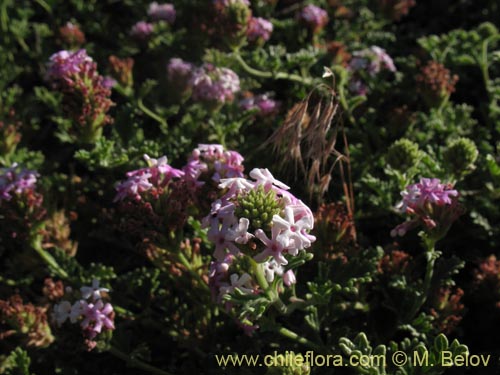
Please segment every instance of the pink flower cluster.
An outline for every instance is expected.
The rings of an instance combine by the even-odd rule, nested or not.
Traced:
[[[92,341],[99,334],[104,330],[114,330],[114,317],[113,308],[110,303],[104,303],[102,299],[101,293],[106,293],[110,290],[99,286],[99,281],[94,279],[91,286],[85,286],[80,289],[81,298],[72,304],[69,300],[64,300],[58,303],[54,307],[53,316],[54,320],[58,326],[62,326],[68,320],[72,323],[79,323],[84,333],[85,337],[95,345]]]
[[[227,68],[219,68],[207,63],[193,71],[190,83],[192,90],[192,97],[194,101],[223,103],[232,101],[235,93],[237,93],[240,89],[240,82],[239,78],[235,72]]]
[[[402,212],[415,217],[413,219],[399,225],[391,231],[391,236],[403,236],[411,229],[421,224],[429,231],[440,230],[440,235],[444,229],[448,229],[452,222],[456,220],[461,213],[461,209],[457,201],[459,194],[457,190],[454,190],[450,184],[442,184],[440,180],[436,178],[422,178],[419,183],[409,185],[401,194],[403,198],[397,207]]]
[[[215,244],[214,256],[216,261],[212,263],[210,276],[212,288],[218,289],[219,299],[225,294],[230,293],[236,288],[245,293],[255,293],[257,286],[248,273],[239,274],[227,274],[233,261],[244,255],[252,257],[254,261],[263,264],[265,275],[268,281],[273,281],[276,275],[282,277],[285,285],[290,285],[296,281],[292,270],[284,272],[284,268],[288,263],[288,257],[297,256],[302,251],[310,247],[316,238],[308,233],[313,228],[314,218],[311,211],[304,203],[288,192],[289,187],[274,178],[268,169],[256,169],[250,172],[251,180],[240,177],[221,179],[219,186],[224,193],[221,198],[213,202],[211,212],[203,221],[203,225],[209,228],[208,239]],[[238,216],[241,201],[252,192],[271,194],[280,212],[273,215],[269,222],[269,226],[257,227],[250,217]],[[251,210],[258,215],[258,210],[266,210],[266,207],[256,207]]]
[[[240,83],[239,78],[235,72],[227,68],[220,68],[216,67],[211,64],[204,64],[200,67],[196,68],[193,64],[186,62],[179,58],[173,58],[168,63],[167,68],[168,78],[171,84],[181,91],[192,89],[192,99],[201,102],[212,102],[223,103],[232,101],[235,95],[240,89]]]
[[[169,3],[160,4],[156,2],[152,2],[148,8],[148,15],[151,19],[153,23],[145,21],[139,21],[133,25],[130,31],[130,36],[137,40],[141,42],[145,42],[149,40],[154,31],[154,24],[160,21],[164,21],[170,24],[174,24],[176,17],[176,11],[174,5]]]
[[[374,76],[383,70],[387,70],[392,72],[396,72],[396,68],[392,59],[386,52],[385,50],[377,46],[373,46],[369,48],[359,51],[353,52],[353,57],[350,62],[349,67],[352,71],[356,71],[363,70],[367,71],[371,76]]]
[[[308,26],[312,31],[316,33],[320,31],[328,22],[328,15],[326,11],[321,8],[311,4],[306,6],[299,12],[297,16],[298,20],[302,22]]]
[[[357,95],[366,95],[368,92],[368,88],[361,76],[366,73],[373,78],[383,70],[389,71],[395,73],[397,70],[392,58],[387,54],[385,50],[377,46],[372,46],[372,47],[359,51],[353,52],[353,57],[350,62],[348,68],[353,73],[353,78],[349,85],[349,90]]]
[[[36,185],[38,174],[33,171],[18,168],[18,166],[15,162],[10,168],[0,168],[0,202],[3,200],[7,201],[11,200],[14,194],[21,194],[28,191],[33,191]]]
[[[176,17],[176,11],[174,5],[169,3],[159,4],[156,2],[154,2],[149,5],[148,14],[153,21],[166,21],[167,23],[174,24]]]
[[[180,80],[185,82],[190,80],[191,75],[194,68],[194,65],[179,58],[171,58],[167,66],[168,78],[171,81],[175,81]]]
[[[279,109],[279,103],[271,98],[265,94],[261,94],[263,95],[258,95],[243,99],[239,103],[241,108],[246,111],[254,110],[258,110],[258,114],[263,117],[269,116],[275,114]]]
[[[154,30],[154,26],[150,23],[145,21],[140,21],[135,24],[132,27],[130,31],[130,35],[134,38],[140,41],[146,41],[150,37]]]
[[[211,180],[217,183],[223,178],[235,178],[242,177],[244,168],[243,163],[242,165],[244,159],[242,155],[235,151],[230,150],[226,151],[222,145],[218,144],[201,144],[196,148],[194,149],[189,159],[187,165],[182,169],[186,173],[186,177],[196,181],[199,183],[203,183],[202,181],[198,181],[202,172],[209,171],[211,176]]]
[[[46,75],[47,80],[57,85],[61,82],[65,82],[69,85],[74,84],[74,78],[77,74],[89,71],[92,67],[93,62],[92,58],[88,56],[85,49],[81,49],[75,52],[64,50],[58,52],[52,55],[49,62]]]
[[[257,17],[253,17],[249,20],[247,32],[247,37],[250,42],[265,41],[269,40],[270,37],[273,30],[273,24],[269,21],[263,18]]]
[[[125,199],[137,201],[147,199],[147,197],[157,198],[162,194],[167,191],[167,186],[173,181],[178,181],[186,183],[185,187],[191,187],[195,189],[205,184],[207,178],[201,175],[205,172],[209,173],[209,179],[217,183],[223,178],[241,177],[243,174],[243,157],[235,151],[226,151],[222,145],[216,144],[200,144],[193,151],[186,165],[181,169],[176,169],[169,165],[166,156],[156,159],[151,158],[147,155],[143,155],[148,165],[147,167],[126,173],[127,179],[116,186],[117,194],[114,201],[121,201]]]
[[[148,192],[153,195],[159,195],[172,179],[184,176],[184,172],[178,169],[173,168],[168,164],[166,156],[156,159],[151,158],[147,155],[143,155],[148,165],[147,167],[132,171],[126,174],[127,180],[118,184],[116,188],[117,192],[115,199],[115,201],[120,201],[126,198],[134,200],[141,200],[143,195]]]
[[[97,72],[97,64],[89,57],[84,49],[75,52],[64,50],[57,52],[51,56],[47,68],[46,78],[52,85],[56,89],[61,91],[65,94],[63,98],[63,107],[75,120],[81,127],[79,131],[87,142],[95,142],[96,138],[102,133],[102,126],[112,122],[112,118],[106,114],[114,103],[110,100],[111,92],[108,80]]]

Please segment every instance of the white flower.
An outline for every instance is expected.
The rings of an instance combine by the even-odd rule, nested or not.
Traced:
[[[265,277],[268,282],[273,282],[275,277],[275,275],[282,276],[283,272],[283,267],[277,263],[274,259],[271,259],[270,261],[263,263],[263,268]]]
[[[71,308],[71,312],[70,312],[69,316],[71,323],[75,323],[81,317],[85,310],[88,304],[84,300],[80,300],[80,301],[75,302]]]
[[[240,218],[238,225],[233,227],[228,230],[226,237],[229,241],[233,241],[240,244],[246,244],[250,239],[254,237],[251,233],[248,232],[249,225],[250,221],[246,218]]]
[[[93,279],[92,284],[92,286],[84,286],[80,288],[81,293],[83,298],[88,300],[91,296],[93,301],[95,301],[101,298],[101,292],[109,292],[109,289],[105,288],[100,288],[99,285],[99,280],[95,279]]]
[[[58,326],[61,326],[70,316],[70,315],[72,308],[71,303],[67,301],[63,301],[54,306],[54,318]]]
[[[263,169],[255,168],[249,173],[251,177],[256,180],[256,186],[264,185],[265,190],[269,190],[273,185],[278,187],[284,190],[289,190],[290,187],[278,180],[274,178],[270,171],[266,168]]]
[[[251,283],[252,277],[247,273],[242,274],[244,275],[238,276],[238,274],[231,274],[230,279],[231,284],[228,286],[224,286],[220,287],[219,291],[221,295],[229,294],[233,293],[236,289],[245,294],[252,294],[254,290]]]

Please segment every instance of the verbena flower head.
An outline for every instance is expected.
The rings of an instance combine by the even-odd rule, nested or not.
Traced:
[[[453,222],[459,217],[462,212],[457,200],[459,195],[457,190],[454,190],[450,184],[442,184],[440,180],[436,178],[422,178],[419,183],[409,185],[401,194],[403,198],[397,207],[404,213],[414,216],[415,218],[396,227],[391,233],[392,236],[403,236],[409,230],[423,223],[424,228],[429,231],[439,239],[444,235]]]
[[[269,21],[263,18],[257,17],[252,17],[249,22],[247,32],[247,37],[250,42],[265,41],[269,40],[270,37],[273,30],[273,24]]]
[[[94,279],[91,286],[84,286],[80,288],[81,293],[80,298],[76,297],[76,301],[72,303],[69,300],[65,299],[54,305],[53,312],[53,318],[56,324],[60,327],[68,320],[71,324],[79,323],[86,341],[88,348],[91,349],[97,344],[94,340],[98,335],[104,331],[110,331],[115,329],[114,322],[114,310],[111,304],[103,301],[101,293],[110,291],[107,288],[100,288],[98,279]],[[70,288],[68,293],[73,292]]]
[[[255,168],[250,173],[251,180],[241,177],[221,179],[219,186],[220,190],[219,198],[213,202],[210,214],[202,220],[202,225],[208,228],[207,238],[214,244],[214,261],[210,265],[209,284],[213,295],[216,301],[223,304],[228,311],[235,313],[238,324],[249,334],[259,327],[253,323],[259,319],[258,309],[253,309],[251,313],[245,308],[245,301],[259,299],[264,293],[262,281],[259,281],[259,273],[280,294],[284,286],[288,287],[297,282],[293,270],[286,268],[290,259],[299,256],[315,241],[315,237],[309,234],[314,224],[314,218],[310,209],[301,201],[287,191],[289,187],[273,177],[269,170]],[[212,149],[211,153],[218,154],[218,149]]]
[[[194,71],[191,80],[192,90],[192,97],[195,101],[224,103],[232,101],[235,93],[237,93],[240,89],[240,82],[239,78],[235,72],[227,68],[218,68],[210,64],[205,64]]]
[[[247,111],[252,110],[258,110],[258,114],[263,117],[269,116],[275,114],[279,109],[279,103],[267,95],[263,94],[261,95],[254,96],[241,100],[239,104],[241,108]]]
[[[319,32],[328,22],[328,15],[326,11],[321,8],[311,4],[306,6],[298,13],[297,18],[315,32]]]
[[[237,151],[225,150],[223,146],[219,144],[201,144],[193,150],[187,164],[183,169],[186,175],[186,179],[194,181],[199,185],[206,183],[201,177],[202,173],[206,172],[207,177],[204,179],[218,183],[223,178],[242,177],[244,168],[243,163],[244,158]]]
[[[153,24],[144,21],[140,21],[133,25],[130,31],[130,35],[134,38],[141,41],[145,41],[149,39],[149,38],[153,32],[154,28]]]
[[[84,71],[90,68],[89,64],[93,62],[92,58],[88,56],[85,49],[80,49],[79,51],[73,52],[65,50],[60,51],[52,55],[49,62],[47,70],[46,77],[50,82],[61,81],[67,81],[72,82],[73,78],[76,74]]]
[[[169,3],[159,4],[156,2],[154,2],[149,5],[148,10],[148,14],[153,21],[165,21],[171,24],[175,23],[176,15],[176,11],[174,5]]]
[[[95,142],[102,134],[103,126],[112,122],[112,118],[107,113],[114,103],[110,100],[111,92],[109,84],[104,77],[98,74],[96,64],[87,54],[85,49],[74,52],[63,50],[52,55],[48,64],[46,78],[54,89],[61,91],[64,95],[62,104],[65,111],[74,121],[75,126],[70,129],[71,135],[76,137],[76,140],[85,143]]]
[[[354,52],[352,60],[350,61],[349,68],[352,71],[358,71],[365,70],[369,75],[374,76],[383,70],[387,70],[393,72],[397,70],[391,57],[387,54],[385,50],[377,46],[370,46],[372,47],[363,50]]]
[[[288,264],[287,256],[296,256],[298,252],[309,247],[315,238],[308,233],[313,228],[314,218],[309,208],[299,200],[287,191],[289,187],[274,178],[267,169],[254,169],[249,173],[253,180],[248,180],[241,177],[222,179],[219,186],[225,193],[221,198],[212,204],[212,213],[204,219],[204,225],[209,227],[208,237],[215,245],[214,255],[217,260],[222,261],[228,252],[237,256],[242,252],[252,257],[256,261],[260,263],[273,259],[280,265]]]
[[[116,186],[117,194],[114,201],[120,201],[127,198],[133,200],[140,200],[147,199],[146,194],[156,197],[163,191],[172,179],[182,177],[184,172],[169,165],[165,156],[158,159],[151,158],[147,155],[144,155],[144,158],[148,164],[148,167],[135,170],[127,173],[127,179]]]
[[[15,162],[10,168],[0,168],[0,204],[3,200],[7,201],[11,200],[16,195],[20,195],[27,192],[31,192],[35,189],[38,175],[36,172],[24,169],[20,169]]]
[[[193,64],[185,61],[179,58],[173,58],[169,60],[167,67],[168,76],[169,80],[173,81],[181,78],[188,81],[190,77],[194,68]]]

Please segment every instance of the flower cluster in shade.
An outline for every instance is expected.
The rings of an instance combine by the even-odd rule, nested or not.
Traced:
[[[268,41],[272,33],[273,29],[273,24],[269,21],[263,18],[259,17],[251,17],[248,23],[247,33],[247,37],[250,42],[254,42],[263,41],[263,42]]]
[[[176,11],[174,5],[169,3],[159,4],[156,2],[154,2],[149,5],[148,10],[148,16],[154,21],[166,21],[167,23],[174,24],[176,17]]]
[[[403,198],[397,207],[402,212],[413,218],[399,225],[391,231],[391,236],[403,236],[410,230],[421,225],[427,231],[439,239],[448,230],[451,225],[462,213],[462,209],[458,202],[459,193],[449,184],[443,184],[438,178],[422,178],[418,183],[409,185],[401,194]]]
[[[265,117],[276,113],[279,109],[279,103],[266,94],[259,95],[253,96],[240,100],[239,105],[244,111],[257,110],[259,116]]]
[[[176,12],[175,8],[173,4],[167,3],[160,4],[156,2],[149,3],[149,5],[147,13],[150,18],[152,22],[143,21],[139,21],[133,25],[130,31],[130,35],[135,39],[139,41],[145,42],[150,38],[154,31],[154,23],[165,22],[169,24],[174,24],[176,17]]]
[[[111,93],[110,86],[105,77],[101,76],[97,71],[97,65],[87,53],[85,49],[81,49],[77,51],[62,50],[52,55],[47,67],[46,80],[51,84],[53,88],[64,93],[63,104],[63,108],[82,126],[87,128],[87,132],[98,132],[103,125],[112,122],[112,118],[106,114],[114,103],[110,100]]]
[[[226,151],[222,145],[216,144],[200,144],[193,151],[185,166],[181,169],[177,169],[168,164],[166,156],[156,159],[151,158],[147,155],[143,155],[148,165],[144,168],[131,171],[126,174],[127,179],[117,184],[116,189],[118,191],[114,201],[131,200],[143,200],[151,198],[157,198],[167,191],[167,185],[180,181],[195,189],[202,186],[206,183],[206,176],[202,176],[205,172],[209,172],[211,180],[217,183],[223,178],[239,177],[243,175],[243,157],[235,151]]]
[[[148,22],[144,21],[140,21],[133,25],[130,31],[130,35],[135,39],[136,39],[140,41],[144,41],[148,39],[152,34],[154,30],[154,25]]]
[[[233,99],[235,94],[240,90],[240,83],[239,78],[235,72],[227,68],[220,68],[216,67],[211,64],[204,64],[194,71],[191,78],[192,96],[195,101],[204,101],[224,103]]]
[[[213,0],[213,3],[216,5],[220,6],[227,7],[231,5],[237,4],[241,4],[246,6],[250,6],[250,1],[248,0]]]
[[[34,171],[24,169],[20,169],[18,165],[15,163],[9,168],[0,168],[0,203],[3,201],[10,201],[15,195],[19,195],[28,192],[32,192],[36,186],[38,174]]]
[[[218,103],[222,104],[233,100],[235,94],[240,91],[240,81],[238,75],[232,69],[216,67],[211,64],[204,64],[200,67],[196,67],[190,63],[178,58],[172,58],[168,64],[167,69],[169,82],[181,91],[191,89],[191,96],[194,101],[201,102]]]
[[[352,57],[349,63],[348,68],[351,72],[353,76],[349,87],[352,92],[358,95],[366,95],[368,91],[368,88],[364,79],[363,76],[376,77],[381,71],[385,70],[393,73],[397,71],[396,67],[392,59],[385,50],[377,46],[370,46],[372,47],[362,50],[353,52]]]
[[[250,173],[251,180],[242,177],[221,179],[219,187],[224,194],[212,204],[211,213],[202,220],[203,225],[208,228],[208,238],[215,246],[210,273],[210,286],[218,301],[222,301],[225,295],[233,293],[236,289],[245,294],[257,294],[262,292],[251,271],[240,265],[233,271],[231,265],[240,263],[241,258],[250,257],[252,261],[262,265],[267,282],[273,282],[276,277],[281,277],[285,286],[295,283],[295,276],[292,270],[286,270],[289,259],[310,247],[315,238],[308,232],[313,229],[314,219],[311,211],[304,203],[289,192],[289,187],[273,177],[269,170],[255,168]]]
[[[298,20],[306,25],[315,33],[319,32],[329,21],[328,14],[325,10],[321,8],[314,5],[310,4],[301,9],[301,11],[297,15]]]
[[[72,47],[77,47],[83,45],[85,42],[85,36],[78,26],[68,21],[66,24],[59,29],[59,35],[63,43],[71,48]]]
[[[114,313],[112,305],[103,301],[102,297],[102,293],[109,293],[108,289],[100,287],[98,280],[94,279],[91,286],[84,286],[80,288],[80,298],[76,301],[72,303],[67,300],[63,300],[54,305],[53,316],[55,322],[59,327],[68,321],[72,324],[79,323],[85,337],[92,342],[98,335],[104,331],[110,331],[115,329],[114,322]]]

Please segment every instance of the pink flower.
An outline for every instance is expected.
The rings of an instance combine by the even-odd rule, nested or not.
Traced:
[[[120,201],[125,199],[130,198],[134,200],[141,200],[141,194],[151,189],[154,186],[148,181],[152,174],[148,173],[143,173],[131,176],[125,181],[120,183],[116,186],[117,194],[115,198],[114,197],[114,202]]]
[[[383,70],[388,70],[392,72],[396,72],[396,68],[394,64],[393,59],[389,56],[385,50],[377,46],[370,46],[372,47],[359,51],[353,52],[353,57],[349,64],[349,69],[352,71],[359,71],[364,70],[372,76],[374,76],[379,73]]]
[[[267,168],[263,169],[255,168],[250,172],[250,176],[256,181],[256,186],[263,185],[265,191],[272,189],[273,185],[281,189],[286,190],[291,189],[287,185],[278,180],[274,178],[270,171]]]
[[[240,83],[239,78],[235,72],[227,68],[217,68],[210,64],[205,64],[194,71],[191,79],[192,93],[193,100],[198,101],[223,103],[232,101],[234,94],[240,90]]]
[[[298,15],[298,19],[304,23],[315,32],[317,32],[325,26],[328,22],[328,15],[325,10],[314,5],[307,5],[300,11]]]
[[[258,114],[263,117],[265,117],[276,113],[279,109],[279,103],[265,95],[259,95],[241,100],[239,104],[241,108],[247,111],[252,110],[259,110]]]
[[[47,68],[46,79],[53,82],[56,81],[72,81],[72,76],[83,71],[83,70],[88,69],[88,64],[93,62],[92,58],[88,56],[85,49],[81,49],[75,52],[64,50],[54,53],[51,57]]]
[[[454,190],[450,184],[442,184],[439,179],[422,178],[419,183],[410,185],[401,194],[404,198],[397,206],[402,212],[412,216],[412,219],[401,224],[394,228],[391,232],[391,236],[403,236],[410,230],[421,225],[437,239],[441,238],[446,232],[451,225],[462,213],[462,207],[457,203],[458,191]]]
[[[179,58],[171,58],[167,66],[167,70],[168,78],[170,82],[175,84],[180,87],[185,87],[189,86],[189,82],[194,68],[193,64],[186,62]]]
[[[440,206],[452,203],[451,197],[458,197],[458,191],[451,189],[451,185],[441,184],[440,180],[436,178],[431,179],[427,178],[422,178],[419,183],[408,186],[405,191],[402,192],[403,199],[399,206],[404,213],[409,209],[412,210],[423,207],[426,203],[434,204]]]
[[[87,304],[83,309],[81,327],[85,330],[90,329],[90,338],[94,338],[98,334],[101,332],[103,327],[110,330],[114,330],[114,324],[111,315],[113,311],[112,305],[108,303],[104,304],[100,298],[97,302]]]
[[[285,235],[280,234],[281,229],[273,225],[272,232],[272,236],[270,240],[262,229],[257,229],[255,232],[255,237],[262,241],[265,246],[264,250],[253,258],[258,262],[262,262],[271,257],[276,261],[278,265],[284,265],[288,264],[288,262],[282,253],[288,251],[289,242],[289,238]]]
[[[283,276],[283,281],[286,286],[290,286],[296,283],[296,278],[294,273],[292,270],[288,270]]]
[[[153,25],[144,21],[139,21],[131,28],[130,33],[132,37],[142,41],[146,40],[150,37],[153,32],[154,28]]]
[[[153,21],[158,21],[162,20],[167,22],[173,24],[176,18],[176,12],[173,4],[166,3],[164,4],[159,4],[156,2],[154,2],[149,5],[148,14]]]
[[[35,189],[38,175],[36,172],[28,170],[19,169],[17,163],[15,163],[9,168],[0,168],[0,202],[4,200],[8,201],[12,199],[13,194],[21,194],[25,192],[33,191]]]
[[[258,40],[267,41],[270,37],[273,30],[273,24],[269,21],[263,18],[257,17],[252,17],[248,24],[247,35],[249,42],[254,42]]]
[[[299,250],[310,247],[312,242],[315,238],[307,234],[306,231],[312,229],[313,223],[313,216],[303,216],[296,220],[296,217],[292,206],[287,206],[285,209],[285,218],[283,218],[278,215],[273,215],[273,228],[275,227],[282,231],[281,235],[289,237],[289,242],[288,253],[292,255],[297,255]]]

